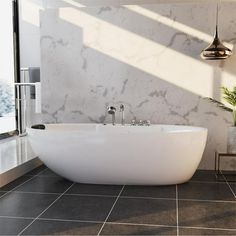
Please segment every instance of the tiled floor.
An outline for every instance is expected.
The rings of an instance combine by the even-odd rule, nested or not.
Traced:
[[[0,189],[0,235],[236,235],[236,183],[229,183],[223,175],[224,182],[216,180],[212,171],[197,171],[190,182],[176,186],[124,186],[92,185],[73,183],[57,175],[45,167],[40,167],[8,185]]]

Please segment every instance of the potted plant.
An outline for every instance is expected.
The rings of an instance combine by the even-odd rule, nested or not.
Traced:
[[[225,87],[221,87],[222,91],[224,100],[231,106],[229,107],[222,103],[211,98],[209,98],[210,100],[211,101],[217,104],[217,106],[223,109],[232,113],[233,119],[233,126],[230,126],[228,129],[228,133],[227,152],[230,153],[236,153],[236,87],[233,88],[233,90],[229,90],[229,89]]]

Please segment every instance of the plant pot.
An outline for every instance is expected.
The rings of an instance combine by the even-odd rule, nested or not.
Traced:
[[[228,132],[227,147],[227,152],[230,153],[236,153],[236,126],[231,126],[233,127],[228,127]]]

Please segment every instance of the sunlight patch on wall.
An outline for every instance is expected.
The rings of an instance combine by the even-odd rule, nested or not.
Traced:
[[[125,6],[125,8],[144,16],[159,23],[161,23],[167,26],[175,29],[181,32],[183,32],[187,34],[209,43],[211,43],[213,37],[196,29],[190,27],[174,20],[167,17],[154,12],[147,9],[143,8],[140,6]]]
[[[165,25],[173,28],[181,32],[183,32],[194,37],[209,43],[212,43],[213,39],[213,35],[209,35],[203,32],[174,20],[167,17],[154,12],[147,9],[143,8],[140,6],[123,6],[126,8],[137,13],[155,21],[156,21]],[[226,42],[224,42],[225,46],[229,47],[231,49],[233,48],[233,44]]]
[[[221,77],[222,85],[226,86],[227,87],[230,89],[231,89],[236,86],[236,76],[226,71],[222,71]]]
[[[30,0],[22,0],[21,6],[22,16],[22,20],[23,20],[35,26],[40,27],[40,10],[41,10],[45,9],[41,6],[37,4]]]
[[[79,7],[84,7],[86,6],[82,4],[77,2],[78,1],[70,0],[63,0],[64,2],[72,5],[72,6]]]
[[[60,18],[77,26],[82,29],[83,41],[84,45],[115,59],[146,72],[158,78],[178,86],[191,92],[203,96],[212,96],[212,79],[213,75],[211,66],[203,62],[199,61],[184,54],[167,47],[166,45],[159,44],[141,36],[121,28],[112,24],[78,10],[71,8],[62,8],[58,10]],[[113,17],[120,17],[120,15],[115,15],[114,13]]]

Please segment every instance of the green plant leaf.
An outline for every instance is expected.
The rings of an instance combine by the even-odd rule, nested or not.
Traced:
[[[231,92],[228,88],[224,87],[220,88],[222,89],[222,92],[224,96],[223,98],[225,99],[226,103],[227,102],[231,105],[235,107],[236,107],[236,88],[235,86]]]
[[[221,87],[221,92],[222,90],[223,97],[226,102],[232,106],[233,106],[233,109],[230,108],[224,104],[212,98],[205,98],[212,102],[216,104],[217,106],[218,107],[222,109],[227,111],[232,112],[233,116],[234,124],[235,127],[236,125],[236,86],[231,90],[230,90],[226,87]]]
[[[228,107],[224,105],[226,104],[224,104],[212,98],[206,97],[205,99],[209,100],[211,102],[216,104],[217,106],[218,107],[226,111],[231,112],[234,110]]]

